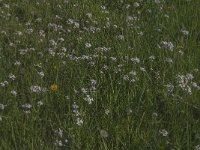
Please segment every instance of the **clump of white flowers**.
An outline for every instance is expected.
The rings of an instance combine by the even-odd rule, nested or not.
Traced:
[[[162,41],[161,43],[163,48],[167,49],[168,50],[173,51],[174,47],[174,46],[172,42]]]
[[[23,111],[27,114],[31,113],[31,111],[32,105],[28,103],[26,103],[22,105],[22,107]]]
[[[58,128],[58,129],[54,131],[54,133],[56,137],[56,139],[54,143],[55,146],[63,147],[66,146],[67,142],[68,144],[68,140],[66,139],[64,139],[64,131],[62,129]]]
[[[31,86],[30,88],[31,92],[36,93],[46,92],[48,90],[45,88],[40,86],[34,85],[36,86]]]
[[[166,85],[167,91],[168,94],[172,94],[174,90],[174,85],[171,83],[170,83]]]
[[[74,104],[72,106],[73,112],[76,118],[76,123],[79,127],[80,126],[83,124],[83,120],[81,119],[81,115],[79,111],[78,110],[79,107],[76,103],[75,101]]]
[[[178,85],[181,89],[185,91],[189,94],[191,95],[192,93],[191,85],[193,82],[192,83],[193,78],[194,78],[192,74],[189,73],[185,75],[178,75],[177,77]]]

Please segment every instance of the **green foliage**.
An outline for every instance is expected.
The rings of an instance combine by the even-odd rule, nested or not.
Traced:
[[[0,0],[0,128],[0,149],[4,150],[15,149],[49,149],[86,149],[90,150],[95,149],[134,149],[138,150],[175,149],[200,150],[200,122],[199,118],[200,112],[200,76],[199,72],[200,66],[200,14],[200,1],[190,0],[114,0],[58,0],[54,1],[46,0],[28,0],[24,1],[12,0]],[[51,85],[56,86],[53,90]]]

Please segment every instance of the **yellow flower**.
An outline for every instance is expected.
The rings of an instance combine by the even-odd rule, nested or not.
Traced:
[[[180,49],[184,48],[183,45],[177,45],[177,48]]]
[[[55,92],[58,91],[58,85],[56,84],[52,84],[50,87],[51,91]]]

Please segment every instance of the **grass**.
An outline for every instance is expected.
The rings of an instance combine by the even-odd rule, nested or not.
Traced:
[[[58,149],[106,149],[167,150],[200,150],[200,76],[199,72],[200,66],[200,8],[200,2],[193,0],[170,0],[166,1],[119,0],[112,1],[106,0],[95,1],[83,0],[34,1],[0,0],[0,97],[0,149],[4,150],[17,149],[49,150]]]

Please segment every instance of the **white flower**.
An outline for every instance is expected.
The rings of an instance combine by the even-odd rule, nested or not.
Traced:
[[[134,4],[134,8],[135,6],[136,8],[140,6],[138,2],[135,2]]]
[[[141,67],[140,66],[140,70],[144,72],[146,71],[145,68]]]
[[[21,65],[21,62],[19,61],[17,61],[13,64],[18,66]]]
[[[149,59],[154,60],[155,60],[155,56],[153,55],[149,57]]]
[[[107,131],[103,130],[100,130],[100,135],[105,138],[109,137],[108,136],[108,135]]]
[[[46,88],[41,87],[36,85],[37,86],[32,86],[31,85],[30,90],[34,93],[46,92]]]
[[[174,85],[173,85],[170,83],[166,85],[167,89],[168,94],[169,93],[172,93],[174,89]]]
[[[77,118],[77,125],[81,126],[83,124],[83,120],[79,118]]]
[[[12,94],[15,96],[17,95],[17,92],[14,90],[12,90],[11,93]]]
[[[182,35],[188,35],[189,33],[190,32],[186,30],[182,30],[180,31],[184,34]]]
[[[126,38],[122,35],[118,35],[117,38],[121,40],[124,40]]]
[[[172,42],[162,41],[164,42],[161,42],[164,48],[169,50],[172,51],[173,51],[174,45],[173,46]]]
[[[9,74],[9,78],[13,80],[17,79],[16,78],[16,76],[12,74]]]
[[[91,97],[89,96],[91,95],[85,95],[87,96],[83,99],[89,103],[87,104],[93,104],[91,103],[95,100]]]
[[[196,145],[195,148],[195,150],[200,150],[200,145]]]
[[[164,137],[168,136],[168,132],[164,129],[163,129],[159,131],[161,135],[162,134]]]
[[[0,85],[1,87],[5,87],[5,83],[3,82],[1,82]]]
[[[63,146],[63,144],[61,140],[56,140],[54,144],[57,146],[61,146],[59,147]]]
[[[173,63],[173,60],[170,58],[165,58],[165,61],[169,63]]]
[[[55,130],[55,132],[61,139],[63,136],[63,130],[59,128],[58,130]]]
[[[160,3],[160,0],[155,0],[155,3],[158,4]]]
[[[88,16],[90,19],[92,16],[92,14],[91,13],[87,13],[86,16]]]
[[[140,63],[140,59],[137,57],[133,58],[131,58],[131,62],[132,61],[135,63]]]
[[[37,104],[38,107],[42,106],[44,103],[42,101],[38,101]]]
[[[23,104],[22,107],[24,109],[31,109],[32,107],[32,105],[27,103],[25,104]]]
[[[86,48],[90,48],[92,45],[89,43],[85,43],[85,46]]]
[[[7,105],[1,104],[0,105],[0,110],[4,110]]]
[[[107,110],[106,108],[105,113],[107,116],[110,112],[110,110],[108,109]]]
[[[38,74],[42,79],[44,76],[44,72],[40,71],[42,72],[38,72]]]

